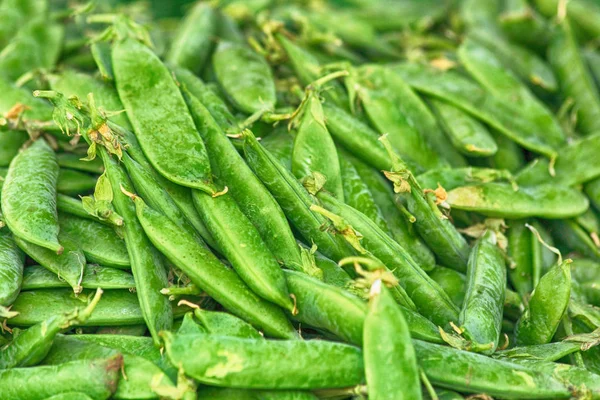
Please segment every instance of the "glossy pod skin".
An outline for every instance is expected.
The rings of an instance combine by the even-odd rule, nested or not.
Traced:
[[[507,235],[508,241],[508,253],[511,259],[511,263],[508,269],[508,276],[512,285],[523,299],[532,292],[534,287],[534,261],[532,255],[534,246],[542,246],[538,242],[533,233],[525,226],[527,220],[513,220],[508,222],[509,228]]]
[[[540,360],[552,362],[557,361],[569,355],[582,350],[582,343],[574,341],[562,341],[560,342],[556,342],[544,344],[525,346],[518,346],[510,349],[497,351],[493,356],[494,358],[503,359],[510,362],[514,358],[524,358],[534,360]]]
[[[165,332],[164,336],[167,355],[173,364],[182,367],[186,374],[201,382],[215,386],[223,386],[235,388],[264,389],[303,389],[336,388],[351,386],[361,383],[364,377],[362,354],[359,348],[345,344],[323,341],[260,340],[213,336],[204,334],[190,335],[173,335]],[[337,360],[336,366],[321,362],[324,358]],[[192,359],[187,356],[191,352],[198,355]]]
[[[193,314],[199,322],[204,331],[214,335],[227,336],[252,339],[263,339],[264,337],[251,325],[236,316],[224,312],[203,310],[198,308],[194,310]]]
[[[510,184],[490,182],[475,186],[466,186],[454,189],[448,192],[447,202],[455,209],[477,212],[490,217],[509,218],[516,219],[530,217],[539,217],[551,219],[569,218],[583,213],[589,206],[588,200],[580,191],[568,187],[549,184],[530,187],[520,187],[516,192]]]
[[[381,281],[376,281],[371,290],[368,312],[365,319],[363,332],[364,338],[363,348],[366,380],[370,398],[374,400],[389,399],[422,399],[419,374],[415,352],[410,338],[409,327],[400,309],[391,294]]]
[[[289,266],[295,266],[301,264],[300,253],[292,232],[283,212],[273,197],[248,166],[227,137],[210,113],[191,92],[186,91],[187,86],[182,91],[194,120],[211,156],[211,168],[213,172],[223,184],[227,186],[228,191],[238,204],[240,209],[255,227],[265,243],[279,262]]]
[[[58,241],[58,226],[56,206],[56,187],[58,176],[58,166],[55,154],[45,141],[42,139],[35,142],[16,156],[11,163],[2,187],[1,206],[5,222],[14,234],[30,242],[48,249],[56,253],[61,253],[64,249]]]
[[[481,351],[486,354],[492,354],[498,345],[503,317],[504,298],[506,287],[506,269],[503,255],[497,244],[496,233],[487,230],[474,246],[471,252],[467,269],[467,284],[465,297],[459,318],[460,326],[466,330],[465,335],[475,342],[477,346],[484,347]]]
[[[417,176],[416,178],[421,187],[434,190],[440,185],[447,191],[451,190],[458,187],[472,185],[500,180],[506,180],[511,181],[512,177],[509,171],[489,168],[469,167],[464,168],[442,169],[433,169]]]
[[[196,130],[183,99],[169,71],[149,48],[130,38],[114,43],[112,51],[112,60],[118,93],[146,157],[161,175],[177,184],[205,191],[209,193],[214,192],[210,175],[210,165],[204,144]]]
[[[121,355],[117,355],[110,358],[88,361],[76,361],[54,366],[45,366],[30,368],[19,368],[0,371],[0,383],[4,389],[3,396],[16,400],[43,400],[56,394],[71,392],[81,392],[95,400],[106,400],[116,391],[119,373],[123,365],[123,359]]]
[[[135,282],[133,276],[128,272],[116,268],[106,267],[98,265],[88,264],[85,268],[81,284],[82,288],[87,289],[95,289],[100,288],[104,290],[113,289],[135,289]],[[55,274],[43,267],[39,266],[27,266],[23,272],[23,279],[21,291],[44,289],[64,288],[69,287],[68,283],[62,280]]]
[[[224,265],[207,249],[200,245],[192,238],[186,235],[174,224],[164,216],[146,206],[141,199],[137,198],[135,202],[138,218],[150,240],[164,255],[187,275],[194,284],[206,292],[226,309],[260,329],[270,336],[285,338],[296,338],[297,334],[280,309],[257,296],[235,273]]]
[[[23,252],[17,246],[11,233],[6,228],[0,229],[0,306],[9,306],[17,297],[22,287],[23,270],[25,259]]]

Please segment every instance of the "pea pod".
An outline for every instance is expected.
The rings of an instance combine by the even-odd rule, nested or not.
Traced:
[[[0,131],[0,167],[7,167],[10,163],[13,158],[18,154],[19,150],[25,143],[29,138],[26,132],[8,130],[6,131]]]
[[[69,392],[81,392],[95,400],[104,400],[109,398],[116,390],[119,372],[123,365],[123,359],[121,355],[117,355],[110,358],[88,361],[76,361],[54,366],[45,366],[30,368],[17,368],[0,371],[0,383],[4,389],[3,395],[15,400],[43,400],[57,394]]]
[[[88,213],[85,208],[82,201],[63,194],[57,194],[57,210],[63,213],[67,213],[77,217],[88,219],[94,221],[96,221],[114,226],[123,226],[123,221],[122,217],[112,211],[107,218],[101,218],[98,216]]]
[[[18,248],[11,233],[6,229],[0,229],[0,306],[9,306],[17,297],[22,287],[23,269],[25,260],[23,252]]]
[[[93,399],[86,394],[81,392],[69,392],[67,393],[63,393],[51,396],[52,397],[48,397],[44,400],[91,400]]]
[[[58,153],[57,156],[57,160],[59,167],[69,169],[75,170],[81,172],[85,172],[95,174],[100,174],[104,172],[104,168],[102,163],[100,159],[95,159],[90,161],[82,160],[80,155],[75,154],[71,153]]]
[[[525,165],[525,158],[522,150],[520,146],[507,137],[498,133],[492,132],[492,135],[498,147],[497,152],[491,158],[487,160],[489,166],[498,169],[505,169],[512,173],[515,173]]]
[[[541,245],[533,233],[527,228],[527,224],[525,220],[514,220],[508,222],[509,226],[508,237],[508,253],[511,259],[511,263],[508,269],[508,274],[511,284],[523,299],[527,298],[531,293],[539,280],[541,273],[541,269],[535,259],[535,255],[540,252],[537,248]]]
[[[211,169],[221,182],[228,187],[229,191],[243,213],[255,227],[265,243],[276,258],[285,265],[297,265],[301,263],[299,251],[288,223],[283,212],[273,197],[247,165],[208,111],[193,95],[184,88],[183,92],[197,127],[211,155]],[[255,206],[260,203],[260,207]]]
[[[557,242],[558,247],[567,251],[567,252],[574,251],[586,257],[591,258],[596,260],[600,260],[600,250],[593,238],[582,226],[578,224],[576,220],[572,219],[570,220],[561,220],[549,221],[549,227],[553,236]]]
[[[513,0],[505,3],[505,7],[502,13],[499,17],[499,24],[503,32],[507,37],[511,41],[539,52],[545,49],[550,40],[550,27],[546,20],[524,0]]]
[[[36,365],[44,359],[50,350],[57,334],[62,330],[84,323],[89,318],[100,299],[102,292],[99,288],[94,297],[84,309],[76,308],[70,312],[65,314],[57,314],[29,328],[14,338],[10,344],[4,348],[0,356],[0,369],[8,369],[18,367],[27,367]]]
[[[23,24],[29,20],[44,16],[48,10],[48,4],[47,0],[27,0],[23,1],[19,0],[9,0],[0,4],[0,18],[5,21],[0,28],[0,48],[3,48]]]
[[[206,292],[218,302],[233,313],[248,321],[268,334],[276,337],[293,338],[297,335],[293,328],[289,323],[281,310],[254,294],[234,272],[226,267],[209,251],[183,232],[166,217],[151,209],[138,197],[135,201],[138,218],[149,238],[171,262],[184,271],[193,283]]]
[[[90,193],[93,191],[97,180],[94,176],[75,170],[65,168],[61,168],[59,171],[56,189],[58,193],[75,196],[76,195],[82,195]]]
[[[294,140],[293,132],[289,132],[287,128],[277,129],[266,137],[261,139],[261,145],[278,161],[288,170],[291,171],[292,160],[292,152]]]
[[[436,99],[430,99],[429,103],[437,117],[438,121],[455,148],[465,156],[476,157],[485,157],[494,155],[497,152],[498,148],[496,143],[485,126],[471,116],[452,105]]]
[[[398,306],[385,286],[377,280],[371,289],[369,307],[364,324],[364,343],[363,347],[366,379],[370,398],[375,399],[421,399],[422,397],[416,356],[410,337],[408,324]]]
[[[214,336],[204,334],[190,335],[174,335],[165,331],[164,336],[167,355],[173,364],[181,367],[187,374],[200,382],[216,386],[223,386],[235,388],[278,389],[304,389],[335,388],[356,385],[364,379],[362,356],[360,349],[353,346],[326,341],[268,340],[244,339]],[[323,359],[336,360],[335,365],[321,362]],[[187,355],[191,352],[198,356],[192,358]]]
[[[506,269],[503,255],[497,244],[496,234],[488,229],[474,246],[471,253],[467,269],[467,284],[465,297],[459,318],[459,322],[465,329],[465,334],[469,339],[474,341],[474,347],[481,346],[481,352],[488,354],[493,353],[498,345],[503,315],[504,297],[506,286]]]
[[[262,339],[263,337],[253,326],[233,315],[224,312],[203,310],[198,308],[194,310],[194,314],[201,326],[210,334],[224,336],[229,336],[252,339]]]
[[[26,108],[22,110],[19,116],[24,122],[30,123],[37,123],[55,128],[52,122],[52,108],[45,102],[32,96],[30,91],[23,88],[17,87],[0,76],[0,90],[3,94],[0,100],[0,114],[5,115],[11,111],[14,111],[13,107],[18,104],[26,105]]]
[[[161,175],[177,184],[205,191],[209,193],[215,192],[210,177],[210,165],[204,144],[196,131],[194,124],[183,99],[169,71],[149,48],[130,38],[119,41],[113,45],[112,60],[118,93],[141,146],[149,161]],[[153,104],[148,104],[148,99],[155,99]]]
[[[58,176],[58,166],[54,152],[44,140],[38,140],[24,150],[12,160],[2,187],[1,205],[5,222],[14,234],[36,245],[43,247],[60,254],[63,250],[63,246],[58,242],[58,225],[56,207],[56,187]]]
[[[199,3],[190,9],[182,23],[178,28],[172,43],[166,56],[166,61],[171,64],[186,68],[197,73],[201,70],[208,60],[212,47],[212,43],[216,28],[216,17],[212,6],[203,3]]]
[[[113,268],[87,264],[85,268],[81,284],[84,289],[92,289],[101,288],[105,290],[110,289],[131,289],[135,288],[135,282],[132,275],[128,272]],[[68,283],[64,282],[55,274],[43,267],[39,266],[29,266],[24,269],[23,276],[23,281],[21,290],[25,291],[30,290],[46,289],[63,288],[68,287]]]
[[[588,199],[577,190],[563,186],[548,184],[529,187],[520,187],[516,192],[510,184],[490,182],[474,186],[466,186],[457,188],[448,192],[447,202],[454,208],[461,210],[474,211],[490,217],[511,218],[541,217],[550,219],[569,218],[585,212],[589,205]]]
[[[221,388],[204,386],[197,391],[201,398],[209,398],[213,400],[225,400],[233,398],[240,400],[317,400],[318,398],[313,393],[306,391],[269,390],[251,390],[243,389]]]
[[[576,0],[565,5],[566,10],[565,12],[570,22],[575,25],[591,38],[597,37],[600,33],[600,25],[597,20],[600,15],[600,7],[594,1]],[[535,0],[534,3],[539,11],[546,17],[554,17],[559,11],[559,1],[555,0]]]
[[[572,341],[563,341],[544,344],[525,346],[518,346],[511,349],[498,351],[492,356],[495,358],[502,359],[509,361],[514,358],[523,358],[535,360],[551,361],[549,362],[557,361],[569,355],[579,351],[583,351],[587,350],[586,342],[581,342],[574,340]]]
[[[423,188],[434,190],[440,185],[447,191],[463,186],[474,185],[481,183],[492,182],[498,180],[512,180],[512,176],[508,171],[486,168],[467,167],[463,168],[443,169],[433,169],[417,176],[416,179]]]
[[[524,314],[519,321],[516,328],[517,343],[527,345],[542,344],[550,342],[568,306],[571,286],[570,260],[566,260],[554,266],[541,278],[539,283],[535,288]]]

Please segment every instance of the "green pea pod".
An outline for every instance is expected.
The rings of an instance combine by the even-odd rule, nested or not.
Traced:
[[[139,324],[135,325],[118,327],[113,326],[101,327],[97,327],[95,334],[125,335],[136,336],[141,336],[147,334],[147,326],[144,324]]]
[[[489,125],[499,133],[514,141],[526,149],[551,157],[555,155],[556,149],[547,143],[547,140],[537,126],[535,122],[513,105],[496,98],[475,83],[453,71],[440,72],[429,67],[413,63],[401,63],[391,68],[413,87],[416,91],[447,102],[472,115],[483,122]]]
[[[359,348],[339,343],[316,340],[310,341],[288,340],[260,340],[213,336],[204,334],[192,335],[174,335],[166,331],[164,335],[166,352],[172,363],[181,367],[187,375],[201,382],[215,386],[223,386],[235,388],[280,389],[303,389],[340,388],[359,384],[364,378],[362,354]],[[325,360],[336,360],[335,364],[321,362]],[[191,352],[196,357],[188,357]],[[237,360],[232,364],[233,359]]]
[[[57,314],[37,324],[32,326],[14,338],[10,344],[4,348],[0,356],[0,369],[7,369],[19,367],[27,367],[37,365],[45,358],[53,344],[55,338],[58,333],[71,327],[83,324],[89,318],[100,299],[102,292],[99,288],[96,294],[90,302],[84,309],[76,308],[65,314]]]
[[[0,167],[7,167],[10,163],[13,158],[18,154],[19,150],[25,143],[29,138],[27,132],[7,130],[9,131],[0,131]]]
[[[114,74],[111,59],[111,47],[110,43],[97,41],[90,44],[90,52],[92,56],[93,60],[96,65],[101,78],[105,81],[114,81]]]
[[[111,120],[127,129],[131,130],[131,126],[126,113],[122,112],[124,107],[114,86],[101,81],[90,75],[86,74],[70,69],[65,69],[59,74],[49,76],[48,80],[52,89],[62,93],[66,96],[76,96],[82,101],[87,98],[89,93],[93,93],[96,106],[109,113]]]
[[[51,396],[52,397],[48,397],[44,400],[94,400],[86,394],[81,392],[69,392],[67,393],[63,393]]]
[[[550,219],[556,219],[573,217],[585,212],[589,205],[587,198],[578,190],[562,186],[548,184],[530,187],[520,187],[516,192],[510,184],[490,182],[474,186],[466,186],[457,188],[448,192],[447,202],[455,209],[477,212],[490,217],[509,218],[513,219],[531,217],[540,217]]]
[[[144,153],[150,162],[160,174],[177,184],[213,193],[214,189],[211,180],[209,162],[204,144],[196,130],[183,98],[168,69],[150,49],[133,39],[129,38],[113,44],[112,59],[118,93]],[[148,99],[155,99],[153,104],[148,104]]]
[[[593,80],[580,52],[579,47],[573,34],[570,22],[566,19],[558,24],[548,50],[548,57],[561,83],[560,89],[564,97],[573,98],[577,111],[577,128],[584,135],[590,134],[600,130],[600,95],[594,84]]]
[[[335,261],[352,254],[352,250],[341,237],[337,237],[320,229],[327,220],[309,209],[316,202],[305,189],[294,177],[291,173],[260,145],[250,131],[245,131],[243,135],[244,141],[244,151],[246,160],[254,172],[267,188],[281,207],[293,227],[298,230],[307,243],[315,243],[321,253]]]
[[[464,335],[474,342],[474,349],[485,354],[492,354],[498,345],[503,315],[504,297],[506,286],[506,271],[504,256],[498,247],[496,234],[489,230],[475,243],[470,256],[467,271],[467,284],[465,297],[459,318],[459,323],[466,330]]]
[[[201,398],[205,398],[213,400],[225,400],[234,398],[237,400],[318,400],[317,396],[310,392],[304,391],[268,390],[253,390],[243,389],[223,388],[204,386],[197,391]]]
[[[516,335],[518,344],[531,345],[549,343],[555,333],[562,318],[566,311],[569,301],[571,285],[570,260],[567,260],[554,266],[541,278],[539,283],[535,288],[524,314],[518,322],[516,329]]]
[[[340,163],[334,142],[325,124],[325,118],[322,105],[317,93],[311,90],[307,94],[301,106],[301,113],[297,118],[297,131],[292,152],[292,172],[300,181],[316,172],[323,174],[326,179],[324,188],[343,200],[344,194],[340,169]]]
[[[504,3],[506,4],[502,13],[499,17],[499,24],[503,32],[509,40],[513,42],[534,50],[538,52],[544,51],[550,40],[551,32],[548,22],[535,10],[530,6],[526,0],[512,0]]]
[[[38,122],[55,128],[52,122],[52,108],[43,100],[34,98],[29,90],[23,88],[17,87],[7,80],[0,76],[0,90],[3,94],[0,98],[0,114],[5,115],[11,111],[15,105],[20,104],[26,106],[20,115],[21,120],[28,123]]]
[[[512,180],[512,175],[507,171],[487,168],[469,167],[464,168],[442,169],[433,169],[417,176],[416,179],[423,188],[434,190],[440,185],[447,191],[452,190],[458,187],[502,180]]]
[[[512,173],[515,173],[525,165],[525,159],[524,154],[520,146],[506,136],[497,133],[492,131],[492,135],[498,147],[497,152],[487,160],[489,166],[493,168],[507,170]]]
[[[584,187],[585,192],[587,195],[591,203],[596,210],[600,210],[600,179],[594,179],[586,184]]]
[[[566,11],[565,13],[571,23],[584,33],[587,36],[592,39],[600,35],[600,23],[597,21],[600,16],[600,7],[595,1],[581,0],[575,0],[568,3],[565,7]],[[534,3],[539,11],[546,17],[555,17],[559,10],[560,1],[556,0],[535,0]]]
[[[161,259],[156,249],[152,247],[142,227],[137,221],[135,208],[128,197],[121,190],[133,191],[132,184],[123,167],[110,157],[106,151],[102,151],[101,154],[114,196],[113,203],[117,211],[124,219],[124,226],[123,233],[132,271],[135,281],[137,294],[144,319],[152,336],[157,344],[159,343],[158,331],[171,329],[173,318],[172,310],[167,297],[161,294],[160,290],[168,286],[167,274]]]
[[[62,279],[64,279],[76,294],[82,290],[81,283],[86,265],[86,259],[84,253],[78,248],[76,244],[67,239],[65,243],[65,251],[59,255],[45,248],[26,241],[15,235],[15,242],[26,254],[38,263]]]
[[[445,326],[450,322],[458,320],[458,310],[447,295],[443,291],[416,263],[407,251],[384,232],[373,222],[360,212],[340,202],[331,196],[321,192],[318,197],[329,211],[343,218],[348,224],[362,235],[362,246],[371,253],[392,271],[399,278],[400,284],[414,303],[419,313],[426,317],[438,325]]]
[[[400,309],[388,290],[380,281],[376,281],[371,289],[369,306],[364,323],[364,343],[363,347],[364,355],[365,373],[370,397],[374,400],[383,399],[422,399],[419,372],[415,352],[410,339],[409,327]]]
[[[600,260],[600,249],[594,240],[576,220],[573,219],[569,220],[561,220],[549,221],[550,225],[549,225],[551,232],[559,247],[567,252],[575,251],[585,257],[591,258],[596,260]]]
[[[113,226],[123,226],[123,218],[114,212],[111,213],[108,218],[102,219],[100,217],[91,214],[86,211],[81,200],[67,196],[68,195],[57,194],[57,210],[63,213],[67,213],[71,215],[99,222]]]
[[[76,154],[70,153],[58,153],[57,156],[57,160],[59,167],[84,172],[95,174],[101,174],[105,171],[101,160],[97,158],[90,161],[82,160],[81,156]]]
[[[207,332],[206,328],[199,324],[194,317],[194,313],[191,312],[186,313],[181,321],[181,325],[176,329],[174,323],[173,331],[179,334],[186,334],[205,333]]]
[[[451,299],[457,307],[462,308],[465,295],[466,283],[466,276],[452,269],[440,266],[436,266],[433,270],[428,272],[428,275],[436,282],[437,282],[444,291]]]
[[[428,101],[432,109],[437,117],[437,119],[456,150],[466,156],[475,157],[485,157],[494,155],[497,152],[498,148],[496,143],[486,127],[473,117],[451,104],[433,98]]]
[[[132,275],[128,272],[119,269],[95,265],[88,264],[85,268],[81,284],[84,289],[93,289],[100,288],[105,290],[112,289],[131,289],[135,288],[135,282]],[[69,287],[67,283],[59,278],[58,276],[41,266],[27,266],[23,272],[23,280],[21,290],[25,291],[30,290],[64,288]]]
[[[69,289],[54,289],[52,290],[39,290],[22,292],[17,298],[11,311],[16,311],[20,314],[10,320],[11,325],[18,326],[30,326],[41,322],[53,316],[67,313],[78,307],[85,306],[94,293],[86,290],[76,296]],[[137,325],[145,323],[137,295],[127,290],[107,290],[102,297],[102,301],[95,307],[94,312],[82,326],[121,326]],[[182,306],[178,307],[174,305],[173,309],[175,317],[183,315],[190,308]],[[43,303],[46,307],[38,307]]]
[[[284,166],[287,170],[291,171],[292,161],[292,153],[294,141],[293,132],[288,132],[287,127],[282,129],[276,129],[266,137],[261,139],[260,143],[270,154]]]
[[[58,225],[56,207],[56,187],[58,176],[58,166],[54,152],[44,140],[38,140],[21,152],[12,160],[2,187],[1,205],[5,222],[14,234],[30,242],[60,254],[63,250],[63,246],[58,242]]]
[[[62,43],[64,35],[64,27],[45,18],[38,19],[29,21],[21,27],[10,43],[0,51],[0,75],[10,81],[14,81],[27,72],[38,68],[51,69],[56,65],[62,48]]]
[[[17,368],[0,371],[0,383],[4,389],[3,396],[16,400],[42,400],[57,394],[69,392],[81,392],[95,400],[104,400],[110,398],[116,389],[120,371],[123,366],[123,358],[120,354],[107,359],[76,361],[54,366],[44,366],[29,368]]]
[[[201,71],[208,59],[213,45],[213,36],[215,36],[217,20],[213,9],[211,5],[203,3],[198,3],[187,12],[186,16],[178,28],[165,58],[168,63],[185,68],[197,73]]]
[[[29,20],[44,16],[48,10],[48,0],[9,0],[7,1],[3,1],[0,5],[0,17],[4,22],[0,28],[0,48],[4,48],[8,43],[12,37],[16,34],[20,27]]]
[[[228,191],[235,200],[240,209],[257,230],[266,245],[276,258],[285,265],[300,265],[301,261],[298,247],[285,216],[276,201],[248,166],[208,111],[193,95],[184,88],[182,91],[194,120],[211,156],[211,169],[221,182],[228,187]]]
[[[510,349],[498,351],[492,357],[509,361],[514,358],[521,358],[535,360],[540,360],[552,362],[557,361],[573,353],[586,350],[585,342],[573,341],[562,341],[558,342],[526,346],[518,346]]]
[[[138,196],[135,200],[138,218],[150,240],[156,245],[165,256],[186,274],[195,285],[205,291],[225,308],[272,336],[287,338],[296,338],[297,334],[289,323],[280,309],[262,299],[253,293],[250,289],[234,272],[223,265],[209,250],[202,246],[164,216],[146,206]]]
[[[233,105],[241,111],[250,114],[273,110],[276,103],[275,81],[269,65],[263,57],[243,44],[221,41],[213,54],[212,63],[215,75],[221,87]]]
[[[355,17],[372,25],[378,31],[398,31],[406,28],[423,29],[441,19],[447,15],[449,4],[430,0],[418,1],[403,1],[399,2],[392,0],[387,0],[378,2],[364,2],[365,6],[361,8]]]
[[[555,117],[509,70],[505,69],[494,53],[474,40],[468,38],[462,44],[458,52],[459,59],[474,79],[499,100],[513,105],[535,122],[538,130],[542,132],[545,143],[556,150],[565,143],[565,135]]]
[[[361,162],[356,159],[352,159],[353,164],[363,181],[368,187],[378,208],[384,219],[390,232],[390,236],[406,250],[423,270],[428,271],[435,267],[435,258],[432,252],[418,236],[399,208],[402,207],[395,202],[391,187],[382,174]]]
[[[537,274],[534,270],[534,262],[533,255],[537,252],[533,249],[541,245],[533,233],[526,226],[527,222],[524,220],[513,220],[508,222],[509,228],[507,237],[508,239],[508,251],[511,261],[508,270],[508,276],[513,287],[523,299],[527,298],[534,288],[534,274]]]
[[[116,232],[110,227],[88,219],[80,218],[72,215],[60,213],[59,218],[59,224],[61,232],[61,236],[65,236],[70,241],[77,244],[82,251],[89,262],[109,266],[128,269],[130,266],[130,261],[125,242],[117,236]]]
[[[600,53],[591,49],[587,49],[583,51],[583,56],[589,69],[591,76],[592,76],[597,88],[600,87]]]
[[[251,339],[262,339],[263,337],[253,326],[233,315],[223,312],[202,310],[198,308],[194,310],[194,314],[202,326],[208,333],[220,336],[228,336]]]
[[[114,399],[158,399],[159,397],[153,389],[157,386],[175,389],[175,385],[158,366],[140,356],[129,354],[123,354],[123,367],[122,376],[118,380],[117,389],[113,395]],[[43,365],[57,365],[76,360],[90,360],[106,358],[119,354],[117,350],[90,342],[77,340],[77,335],[61,336],[57,337],[48,354],[43,361]]]
[[[56,189],[58,193],[74,196],[82,194],[92,193],[96,185],[97,178],[91,175],[74,170],[65,168],[61,168],[59,171]]]
[[[17,297],[22,287],[23,269],[25,260],[23,252],[17,246],[11,233],[6,229],[0,229],[0,306],[9,306]]]

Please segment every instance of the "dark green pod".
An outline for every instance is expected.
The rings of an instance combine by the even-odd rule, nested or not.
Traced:
[[[9,306],[17,297],[22,287],[23,269],[25,260],[23,252],[17,246],[11,233],[6,229],[0,229],[0,306]]]

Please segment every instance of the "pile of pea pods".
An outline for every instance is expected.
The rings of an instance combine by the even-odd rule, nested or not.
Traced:
[[[143,2],[128,1],[0,0],[0,400],[209,399],[257,400],[600,399],[600,4],[595,0],[246,0]]]

